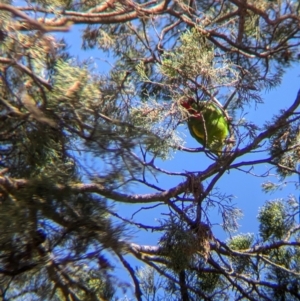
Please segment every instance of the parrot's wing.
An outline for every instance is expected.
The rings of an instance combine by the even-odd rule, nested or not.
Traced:
[[[204,146],[205,144],[205,135],[203,131],[203,125],[201,125],[201,121],[194,120],[194,118],[191,118],[188,122],[188,126],[191,136],[197,140],[198,142]]]
[[[207,130],[211,137],[212,138],[220,140],[223,140],[228,136],[229,132],[229,126],[228,122],[221,109],[217,107],[217,106],[213,104],[208,104],[204,109],[202,113],[207,127]]]
[[[208,130],[209,140],[209,146],[212,151],[219,156],[220,156],[225,145],[225,140],[229,134],[229,125],[227,120],[223,114],[224,113],[220,110],[212,113],[210,117],[210,121],[208,125],[211,128]]]

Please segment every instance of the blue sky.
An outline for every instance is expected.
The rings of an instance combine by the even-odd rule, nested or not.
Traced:
[[[244,211],[244,217],[239,222],[241,232],[257,232],[257,222],[256,217],[259,209],[267,200],[279,198],[285,198],[290,194],[299,194],[295,189],[295,182],[299,181],[296,175],[287,178],[285,188],[272,194],[265,194],[261,189],[261,184],[267,180],[274,181],[280,180],[273,176],[266,178],[262,178],[249,175],[236,171],[231,171],[225,174],[218,184],[219,189],[235,197],[233,202]],[[294,100],[300,87],[299,72],[299,64],[292,68],[286,73],[280,86],[263,94],[264,104],[258,104],[257,109],[254,106],[250,107],[246,119],[254,122],[259,125],[263,125],[266,121],[270,121],[273,115],[279,112],[280,109],[288,107]],[[81,50],[81,44],[80,33],[82,26],[75,26],[72,31],[66,34],[62,34],[66,39],[70,47],[70,53],[81,60],[93,58],[98,68],[99,72],[104,73],[109,70],[109,64],[105,61],[110,59],[104,53],[97,49],[85,51]],[[179,172],[199,170],[203,170],[210,163],[204,154],[194,153],[186,153],[177,151],[174,155],[172,159],[164,162],[159,166],[169,170]],[[199,144],[190,136],[188,131],[184,125],[179,127],[179,131],[182,131],[186,139],[186,146],[191,147],[199,147]],[[170,179],[169,177],[165,179],[163,177],[159,185],[165,188],[169,188],[184,180],[179,177]],[[145,222],[152,224],[155,219],[160,218],[156,214],[152,217],[147,210],[143,216],[143,211],[138,215]],[[124,205],[122,212],[126,217],[130,217],[135,210],[136,206]],[[267,165],[256,166],[252,172],[259,174],[270,169]],[[214,229],[222,238],[225,234],[218,230],[218,225]],[[218,223],[220,220],[217,216],[210,218]],[[246,160],[247,156],[240,158],[240,160]],[[149,242],[155,243],[155,241],[149,240]]]
[[[281,198],[287,199],[289,195],[294,195],[298,198],[299,191],[297,190],[298,176],[294,175],[285,179],[281,189],[273,193],[266,194],[262,190],[261,186],[264,182],[269,181],[281,183],[279,178],[275,177],[275,171],[268,177],[260,177],[248,174],[236,170],[232,170],[224,175],[217,184],[218,190],[233,197],[233,203],[244,212],[243,218],[239,220],[240,227],[236,234],[241,233],[258,233],[258,227],[257,216],[259,208],[263,206],[266,201]],[[264,103],[256,107],[249,107],[249,112],[246,116],[247,120],[252,121],[259,125],[263,125],[266,121],[270,121],[273,115],[279,112],[280,109],[286,108],[291,105],[295,98],[300,87],[299,74],[299,64],[292,68],[286,73],[280,86],[272,90],[267,92],[263,95]],[[206,158],[204,154],[194,153],[186,153],[177,151],[171,159],[163,162],[159,161],[160,167],[169,170],[179,172],[203,170],[212,162]],[[70,53],[81,60],[93,57],[98,67],[98,70],[103,73],[108,71],[109,66],[105,61],[105,54],[98,50],[92,50],[84,51],[80,49],[81,43],[77,30],[73,30],[72,32],[65,35],[66,39],[70,46]],[[147,225],[158,226],[159,224],[158,220],[165,217],[162,213],[167,213],[167,209],[164,205],[164,208],[158,207],[154,210],[143,210],[136,214],[134,218],[135,222],[141,222]],[[221,225],[222,221],[217,208],[210,211],[210,219],[213,224],[213,232],[216,237],[223,240],[229,239],[229,235],[223,231]],[[160,235],[142,231],[138,232],[132,234],[132,242],[142,244],[156,245]],[[133,213],[137,211],[139,207],[147,207],[147,205],[138,205],[116,204],[116,209],[118,209],[118,214],[130,219]],[[185,179],[182,177],[165,177],[160,177],[159,186],[166,189],[176,185]],[[190,136],[186,126],[183,125],[178,128],[186,139],[186,146],[191,147],[199,147],[199,144]],[[251,172],[255,174],[262,174],[271,167],[263,164],[254,168]],[[137,193],[144,192],[138,186],[131,191]],[[127,274],[123,272],[118,268],[121,277],[128,279]],[[249,159],[249,154],[237,160],[241,161]],[[131,261],[133,265],[141,266],[143,264]],[[254,158],[259,158],[259,155],[250,155]]]
[[[283,183],[275,175],[275,171],[271,172],[270,177],[258,177],[235,170],[226,173],[218,183],[217,187],[223,192],[229,195],[233,194],[233,203],[244,212],[244,217],[239,221],[240,227],[238,232],[249,233],[247,232],[256,233],[258,229],[258,225],[256,217],[258,213],[258,209],[268,200],[280,198],[287,198],[290,194],[299,195],[296,186],[298,180],[298,176],[294,175],[285,179],[281,189],[272,193],[263,193],[261,185],[265,182],[270,181],[278,183]],[[279,112],[280,109],[285,108],[292,104],[295,99],[300,86],[299,75],[299,66],[291,69],[284,77],[281,86],[265,94],[265,103],[258,106],[257,110],[251,106],[247,119],[252,121],[262,126],[266,121],[270,121],[273,115]],[[161,162],[161,167],[171,171],[180,172],[202,170],[206,168],[210,162],[204,154],[194,153],[186,153],[177,151],[171,160]],[[220,216],[216,210],[211,212],[211,221],[215,225],[213,231],[216,236],[223,239],[227,236],[222,230],[220,225],[221,221]],[[146,223],[159,225],[155,221],[161,214],[159,207],[154,215],[145,210],[135,216]],[[177,177],[163,177],[159,185],[167,189],[174,186],[184,179]],[[190,136],[188,131],[184,125],[179,129],[183,131],[186,137],[186,146],[193,147],[199,147],[198,143]],[[270,168],[268,164],[263,164],[254,168],[251,172],[258,175],[267,172]],[[121,213],[126,215],[126,210],[128,210],[127,217],[130,217],[132,213],[139,206],[132,206],[124,205]],[[141,243],[156,243],[155,239],[149,239],[149,237],[142,236],[137,241]],[[249,154],[238,159],[238,162],[249,159]],[[250,159],[259,158],[259,155],[253,154]]]
[[[282,189],[275,192],[267,194],[262,191],[261,187],[262,183],[268,181],[281,182],[274,174],[264,178],[255,176],[237,171],[231,171],[223,175],[217,185],[218,189],[222,192],[233,196],[233,203],[244,212],[243,218],[239,221],[240,227],[237,233],[257,233],[258,229],[257,215],[259,208],[263,206],[266,201],[281,198],[287,199],[289,195],[296,195],[297,199],[300,192],[297,188],[298,180],[298,176],[294,175],[287,178],[282,185]],[[273,115],[279,112],[280,109],[287,108],[294,100],[300,87],[300,83],[299,76],[300,72],[299,65],[290,68],[283,78],[282,84],[278,87],[264,94],[264,104],[258,105],[257,109],[253,106],[249,108],[249,112],[246,117],[248,119],[259,125],[263,125],[266,121],[270,121]],[[204,154],[194,153],[186,153],[177,151],[174,155],[172,159],[163,162],[159,161],[159,166],[168,170],[180,172],[202,170],[206,168],[210,162]],[[85,26],[74,26],[71,32],[62,34],[56,34],[56,36],[64,36],[70,47],[70,53],[81,60],[93,57],[98,67],[99,72],[106,73],[109,69],[109,65],[106,61],[105,54],[98,50],[91,50],[85,51],[81,50],[81,40],[79,30]],[[154,210],[144,210],[135,215],[135,221],[154,226],[159,226],[158,220],[165,217],[162,213],[168,213],[165,205],[164,208],[159,207]],[[213,232],[216,237],[223,240],[229,239],[229,235],[222,230],[221,223],[222,223],[218,209],[210,210],[210,219],[213,224]],[[132,242],[143,244],[156,245],[160,235],[149,232],[140,231],[132,234]],[[119,214],[126,218],[130,218],[140,207],[145,207],[148,205],[137,205],[117,204],[116,208]],[[182,177],[160,177],[159,186],[167,189],[176,185],[186,179]],[[199,145],[190,135],[184,124],[178,128],[184,135],[186,139],[186,146],[191,147],[199,147]],[[118,265],[116,271],[119,277],[123,280],[131,281],[128,274]],[[262,165],[254,168],[252,172],[257,174],[261,174],[267,171],[271,167],[266,165]],[[130,260],[131,264],[141,267],[143,263]],[[140,193],[144,191],[138,188],[131,192]],[[246,160],[250,156],[245,156],[238,160]]]
[[[268,200],[279,198],[286,198],[291,194],[299,195],[294,184],[298,182],[298,176],[296,175],[290,177],[285,180],[286,184],[283,189],[271,194],[265,194],[261,189],[261,184],[267,180],[274,181],[280,181],[274,175],[267,178],[262,178],[249,175],[236,171],[231,171],[223,176],[217,186],[220,190],[227,194],[232,194],[234,198],[233,202],[244,211],[244,216],[239,223],[241,225],[239,232],[257,232],[257,222],[256,218],[259,208]],[[264,124],[266,121],[270,121],[273,115],[283,108],[287,108],[294,100],[300,87],[299,73],[299,64],[292,68],[286,73],[280,86],[264,94],[264,104],[258,105],[257,109],[250,107],[246,118],[260,125]],[[97,49],[85,51],[81,50],[81,30],[86,26],[80,25],[72,26],[72,31],[65,33],[56,33],[55,35],[59,37],[64,37],[69,45],[71,54],[82,60],[93,57],[100,73],[104,73],[108,71],[110,66],[105,60],[110,60],[104,53]],[[206,168],[210,161],[203,154],[195,153],[185,153],[177,151],[174,155],[172,159],[161,163],[160,167],[173,171],[182,172],[187,171],[202,170]],[[153,225],[156,219],[160,218],[160,207],[152,215],[146,210],[136,215],[136,218]],[[179,177],[162,177],[159,185],[167,189],[177,184],[184,179]],[[211,215],[212,222],[216,224],[213,231],[221,238],[225,238],[226,236],[218,225],[221,221],[217,212]],[[199,147],[199,145],[189,134],[185,126],[180,126],[178,130],[183,132],[186,138],[186,146],[191,147]],[[138,206],[122,205],[122,214],[126,217],[130,217]],[[136,240],[142,243],[156,243],[156,238],[152,239],[147,238],[143,235]],[[268,170],[269,166],[263,165],[254,168],[253,172],[258,174]],[[241,160],[247,159],[246,155]]]

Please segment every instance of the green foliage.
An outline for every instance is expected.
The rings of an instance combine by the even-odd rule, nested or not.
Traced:
[[[287,211],[284,204],[280,199],[275,201],[270,201],[265,204],[260,210],[258,215],[258,219],[260,223],[259,231],[261,236],[264,241],[272,239],[282,239],[287,233],[291,228],[293,224],[291,220],[289,220]]]
[[[276,134],[271,137],[270,142],[270,153],[272,157],[273,157],[277,167],[277,173],[283,178],[284,178],[292,174],[295,170],[296,165],[300,159],[299,142],[299,125],[300,124],[296,123],[291,126],[291,125],[282,126],[276,133]]]
[[[170,261],[170,268],[177,272],[179,272],[187,268],[193,259],[193,255],[195,255],[199,248],[199,242],[194,234],[191,230],[185,228],[183,225],[170,223],[167,227],[167,230],[163,236],[160,240],[160,244],[167,254]]]
[[[276,290],[269,290],[270,296],[276,300],[282,300],[282,298],[288,298],[288,300],[297,300],[298,289],[300,284],[299,277],[295,277],[291,275],[288,271],[289,267],[293,267],[295,272],[299,273],[298,261],[299,259],[299,251],[295,253],[291,248],[283,248],[285,249],[275,250],[271,252],[270,256],[275,264],[268,272],[266,276],[267,279],[272,281],[277,284]],[[286,294],[283,288],[288,288],[289,292],[290,293]]]
[[[173,129],[166,130],[170,121],[166,118],[164,108],[165,104],[160,104],[154,101],[149,100],[145,103],[142,103],[138,106],[132,108],[130,112],[130,119],[131,123],[140,128],[146,133],[152,133],[152,135],[146,138],[148,143],[147,150],[153,154],[163,159],[167,159],[170,158],[170,150],[175,149],[177,145],[178,145],[184,142],[179,136],[176,131],[172,130]]]
[[[254,239],[253,234],[240,234],[235,236],[228,242],[228,246],[233,250],[235,250],[240,251],[249,249],[253,243]]]
[[[214,292],[216,287],[221,286],[222,286],[221,276],[217,274],[211,273],[202,273],[198,275],[197,284],[198,287],[199,285],[199,289],[207,292],[212,293]]]
[[[295,1],[102,1],[36,0],[17,3],[2,0],[0,7],[0,300],[92,300],[180,300],[185,301],[208,300],[299,300],[300,227],[296,222],[299,212],[298,198],[292,196],[285,202],[281,200],[267,201],[258,213],[259,233],[231,235],[239,228],[237,221],[243,214],[233,203],[231,185],[239,185],[239,175],[264,177],[264,191],[273,193],[292,182],[272,183],[271,174],[284,179],[293,174],[299,159],[299,116],[300,94],[294,99],[277,100],[283,109],[275,116],[263,121],[265,126],[249,113],[254,107],[264,113],[256,115],[265,118],[265,91],[280,85],[284,74],[298,60],[299,32],[299,3]],[[221,152],[229,135],[235,138],[236,145],[227,145],[226,156],[205,158],[201,150],[184,147],[184,134],[181,126],[186,123],[196,140],[217,155]],[[81,61],[81,53],[74,53],[64,39],[78,44],[81,37],[82,50],[89,50],[94,57]],[[160,242],[150,246],[133,243],[137,241],[154,242],[151,235]],[[197,102],[185,110],[182,102],[192,98]],[[185,163],[183,167],[176,163],[178,157]],[[227,111],[234,117],[230,125]],[[122,276],[125,269],[131,280]]]
[[[235,271],[239,273],[243,273],[246,271],[251,271],[251,260],[248,256],[244,256],[242,252],[249,250],[252,246],[254,242],[254,238],[253,234],[240,234],[233,237],[229,240],[228,245],[232,250],[240,252],[240,256],[233,256],[231,260]]]
[[[196,81],[199,82],[198,86],[205,96],[210,96],[210,93],[213,93],[216,87],[229,85],[238,78],[238,74],[233,65],[226,57],[218,56],[218,60],[215,59],[217,55],[214,47],[201,32],[201,31],[196,28],[182,34],[180,38],[180,45],[170,51],[163,54],[161,64],[159,67],[159,71],[166,77],[167,83],[171,83],[178,82],[179,84],[183,84],[189,81],[192,83]],[[187,84],[182,90],[188,95],[189,86]],[[178,91],[170,91],[176,99],[176,93],[182,93],[181,89]]]

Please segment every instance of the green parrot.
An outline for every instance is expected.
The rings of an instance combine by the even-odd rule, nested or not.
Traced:
[[[222,150],[225,144],[225,140],[229,134],[229,127],[228,122],[224,114],[221,109],[216,106],[213,102],[207,101],[203,101],[198,103],[192,98],[190,98],[180,104],[189,112],[188,125],[189,130],[193,138],[194,138],[201,144],[209,149],[218,156],[221,155]]]

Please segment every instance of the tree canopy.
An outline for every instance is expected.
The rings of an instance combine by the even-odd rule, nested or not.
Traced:
[[[251,234],[237,233],[241,210],[233,203],[230,191],[221,191],[218,184],[233,171],[252,177],[251,169],[262,165],[267,166],[267,172],[256,176],[266,177],[270,171],[282,180],[298,172],[297,167],[300,156],[299,131],[299,115],[300,93],[292,99],[279,100],[282,110],[261,125],[246,117],[249,110],[265,111],[266,105],[265,92],[280,86],[284,75],[299,62],[300,29],[299,0],[149,0],[95,1],[49,0],[19,1],[3,0],[0,4],[0,282],[1,300],[183,300],[300,300],[300,246],[299,205],[295,196],[265,202],[261,208],[257,208],[259,232]],[[216,154],[204,143],[195,148],[188,145],[184,134],[191,114],[181,104],[191,98],[198,104],[208,101],[224,116],[229,125],[229,133],[221,153]],[[193,170],[176,170],[176,156],[178,152],[195,163]],[[216,208],[221,219],[225,239],[216,238],[212,208]],[[158,237],[158,244],[138,244],[136,236]],[[267,192],[275,190],[280,186],[268,179],[262,189]],[[81,44],[81,52],[75,56],[68,47],[74,43]],[[83,60],[80,55],[87,50],[93,50],[98,56]],[[150,224],[136,217],[154,215],[158,220]],[[124,208],[135,208],[131,218],[124,214]],[[173,168],[165,168],[165,161],[172,162]],[[127,276],[120,276],[121,266]],[[135,269],[136,261],[141,268]]]

